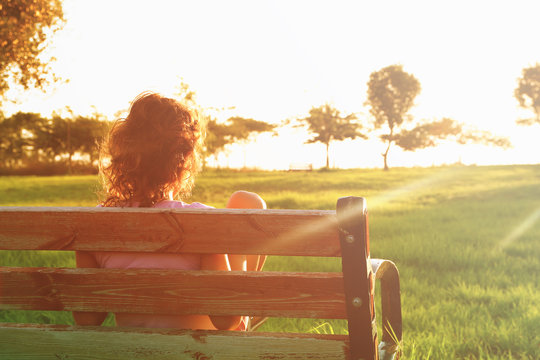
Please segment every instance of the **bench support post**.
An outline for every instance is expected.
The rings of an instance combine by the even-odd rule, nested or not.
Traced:
[[[368,226],[366,200],[360,197],[345,197],[337,200],[337,215],[342,256],[342,267],[344,282],[350,344],[351,360],[357,360],[378,359],[377,334],[374,306],[374,278],[370,260]]]
[[[399,358],[401,354],[402,330],[402,321],[400,292],[399,273],[397,268],[393,262],[381,259],[372,259],[371,263],[375,278],[380,280],[381,288],[382,322],[383,326],[382,339],[379,345],[379,354],[380,360],[393,360]]]

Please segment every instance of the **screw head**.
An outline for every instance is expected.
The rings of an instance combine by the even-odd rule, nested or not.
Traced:
[[[362,299],[358,297],[354,297],[356,298],[353,298],[352,303],[354,307],[358,307],[357,308],[362,306]]]
[[[345,238],[345,240],[347,243],[352,244],[355,240],[354,236],[352,235],[347,235]]]

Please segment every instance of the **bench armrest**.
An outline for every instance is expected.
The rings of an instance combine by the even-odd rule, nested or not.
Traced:
[[[379,345],[379,356],[381,360],[394,359],[397,355],[399,358],[401,339],[402,341],[402,320],[400,294],[399,272],[394,263],[388,260],[380,259],[371,259],[371,263],[375,278],[380,280],[381,284],[382,320],[383,333],[382,340]]]

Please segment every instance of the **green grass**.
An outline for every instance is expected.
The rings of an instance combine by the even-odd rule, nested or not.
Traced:
[[[400,269],[404,335],[404,357],[408,359],[540,359],[540,166],[494,166],[483,167],[396,168],[388,172],[377,170],[336,170],[301,173],[210,170],[200,175],[191,200],[223,208],[231,192],[240,189],[257,192],[265,198],[270,208],[333,209],[339,196],[355,195],[367,197],[370,216],[371,256],[393,260]],[[96,192],[100,185],[95,176],[74,177],[0,177],[0,205],[79,206],[94,206],[97,202]],[[288,331],[346,333],[345,321],[271,319],[261,327],[261,331]],[[48,254],[0,251],[0,265],[41,265],[74,266],[73,254],[62,252]],[[266,270],[289,270],[340,271],[340,262],[332,259],[310,259],[271,257],[266,266]],[[0,321],[37,321],[47,323],[71,323],[70,314],[49,312],[22,313],[5,311],[0,313]]]

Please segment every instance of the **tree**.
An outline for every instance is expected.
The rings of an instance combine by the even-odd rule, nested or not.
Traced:
[[[33,164],[49,164],[68,160],[68,171],[71,172],[71,158],[75,154],[83,156],[87,154],[91,166],[98,155],[98,142],[106,133],[109,124],[95,115],[90,118],[79,116],[68,119],[55,115],[51,119],[43,118],[40,114],[19,112],[6,119],[1,119],[0,124],[0,160],[0,166],[9,169],[25,168]]]
[[[387,158],[390,147],[393,143],[406,151],[411,151],[436,146],[440,140],[447,139],[455,141],[460,144],[471,143],[499,146],[505,148],[511,146],[508,138],[495,136],[489,132],[468,128],[452,119],[446,118],[429,122],[424,121],[414,124],[411,116],[406,114],[414,104],[414,100],[420,91],[420,82],[412,75],[404,72],[401,65],[392,65],[371,74],[368,84],[368,98],[367,103],[370,107],[370,112],[374,118],[374,124],[377,129],[387,124],[389,132],[380,136],[383,141],[387,143],[386,151],[382,154],[384,161],[384,169],[388,170]]]
[[[52,120],[43,117],[37,114],[25,113],[19,113],[13,118],[24,128],[23,132],[26,133],[28,140],[30,140],[31,157],[33,162],[46,163],[50,163],[55,161],[55,155],[57,155],[54,142],[52,140],[53,135],[52,132]],[[20,121],[25,118],[25,121]]]
[[[252,135],[256,133],[268,132],[274,130],[276,126],[265,122],[256,120],[249,118],[244,118],[236,116],[228,119],[227,121],[229,129],[229,133],[234,141],[247,142]]]
[[[512,146],[508,138],[495,136],[486,131],[465,128],[464,125],[457,122],[449,118],[443,118],[442,120],[425,123],[420,124],[410,130],[405,129],[393,137],[395,144],[406,151],[413,151],[424,148],[437,146],[441,139],[452,140],[460,144],[473,143],[482,143],[480,144],[499,146],[505,148]]]
[[[309,133],[314,136],[305,143],[313,143],[322,142],[326,147],[326,168],[329,168],[329,148],[332,141],[341,141],[349,138],[354,139],[358,137],[365,139],[368,137],[361,133],[362,126],[356,122],[357,118],[355,114],[352,113],[346,116],[341,116],[339,111],[328,104],[312,108],[309,112],[309,117],[298,119],[302,126],[307,126]]]
[[[4,0],[0,6],[0,57],[0,101],[10,86],[10,82],[21,85],[26,89],[33,87],[42,89],[50,83],[50,71],[49,60],[40,57],[48,44],[48,37],[63,25],[64,20],[61,0]],[[58,80],[53,75],[53,81]]]
[[[246,151],[245,144],[251,139],[254,134],[260,134],[258,133],[273,131],[276,126],[265,122],[256,120],[249,118],[244,118],[236,116],[230,118],[227,120],[228,126],[228,131],[230,135],[231,142],[238,142],[244,144],[244,169],[246,166]]]
[[[213,155],[217,159],[218,154],[228,145],[236,142],[247,143],[253,135],[257,133],[273,131],[276,126],[262,121],[235,116],[230,118],[224,123],[218,123],[216,119],[209,119],[207,127],[207,134],[205,150],[207,156]]]
[[[260,133],[274,130],[275,126],[264,122],[252,119],[235,116],[228,119],[223,123],[219,123],[217,119],[208,115],[207,112],[220,112],[227,109],[234,109],[234,107],[223,108],[207,107],[203,107],[196,101],[197,95],[181,77],[176,95],[186,106],[199,112],[200,116],[206,120],[206,135],[204,151],[205,157],[214,156],[216,160],[220,152],[224,150],[226,146],[232,143],[237,142],[247,143],[254,133]]]
[[[518,79],[518,86],[514,92],[514,96],[518,101],[521,108],[532,110],[535,114],[535,118],[523,119],[518,120],[517,123],[523,125],[532,125],[535,123],[540,123],[540,63],[522,70],[522,77]]]
[[[406,114],[414,104],[414,100],[419,93],[421,89],[419,81],[412,75],[405,72],[401,65],[391,65],[371,74],[368,84],[368,98],[366,103],[370,106],[370,112],[374,119],[375,128],[380,128],[387,124],[390,133],[381,136],[381,139],[387,143],[386,151],[382,154],[384,161],[384,169],[388,170],[387,158],[391,144],[395,141],[396,134],[400,130],[404,123],[411,122],[412,118]]]
[[[108,132],[110,124],[105,120],[101,120],[99,115],[94,114],[92,117],[77,116],[72,123],[72,132],[71,136],[77,150],[82,154],[87,154],[89,158],[90,163],[94,164],[99,157],[99,145]]]
[[[8,118],[2,120],[0,124],[0,132],[2,135],[0,138],[0,159],[2,159],[2,165],[7,168],[13,168],[21,165],[28,159],[32,158],[35,150],[35,145],[36,135],[30,130],[43,122],[39,114],[31,113],[25,113],[19,112]]]
[[[207,132],[205,142],[205,157],[210,156],[214,156],[217,162],[218,154],[232,141],[230,135],[229,130],[227,125],[218,123],[216,119],[210,118],[207,124]]]
[[[189,84],[185,83],[183,79],[184,78],[180,78],[180,83],[178,87],[177,86],[177,91],[176,95],[186,106],[199,110],[201,109],[196,100],[196,92],[190,88]]]

